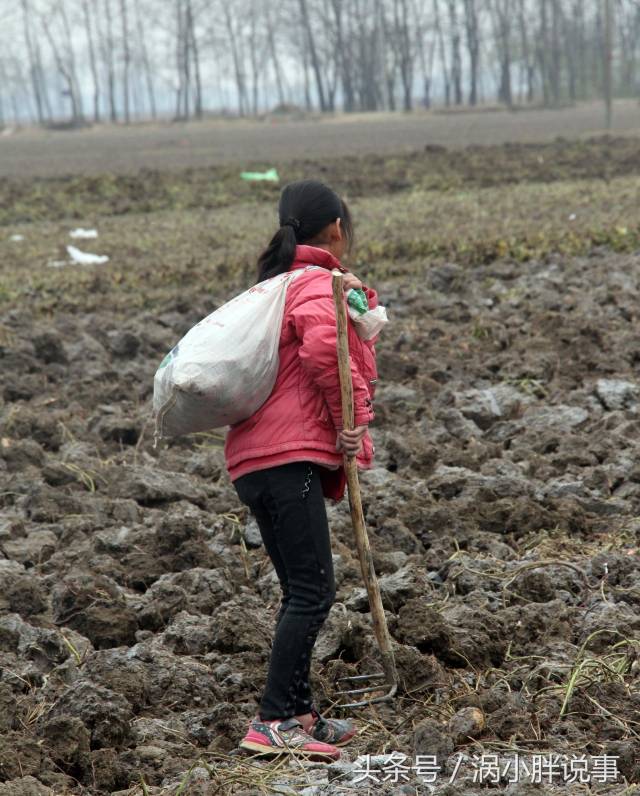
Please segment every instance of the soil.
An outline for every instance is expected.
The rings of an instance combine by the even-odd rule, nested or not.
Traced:
[[[2,176],[0,163],[0,225],[17,224],[43,220],[84,219],[93,214],[101,217],[174,210],[219,211],[235,202],[268,203],[272,213],[283,184],[314,174],[350,199],[410,195],[420,191],[438,191],[448,195],[475,189],[526,183],[550,184],[571,180],[592,180],[605,185],[617,178],[640,173],[640,137],[607,134],[574,139],[556,135],[552,140],[529,140],[525,137],[509,143],[495,143],[495,137],[486,144],[455,148],[455,139],[444,145],[426,142],[417,149],[397,152],[391,156],[361,148],[357,154],[342,154],[341,148],[329,159],[310,148],[305,152],[275,160],[281,182],[247,183],[239,178],[239,164],[223,162],[184,169],[170,169],[171,157],[165,158],[162,168],[146,168],[134,174],[103,170],[74,173],[28,179],[23,175]],[[406,259],[415,247],[414,235],[408,234],[394,252],[395,259]],[[531,233],[541,232],[545,226],[532,224]],[[248,165],[259,170],[261,164],[251,160]],[[120,147],[127,145],[126,139],[120,140],[113,134]],[[588,195],[577,203],[581,211]],[[496,259],[489,250],[483,259]],[[634,217],[629,223],[635,228],[638,219]],[[99,156],[103,157],[110,151],[107,147]],[[259,149],[264,152],[265,143],[261,141]]]
[[[450,795],[486,792],[466,779],[473,754],[618,756],[619,780],[596,792],[630,794],[640,779],[640,466],[640,337],[637,327],[640,292],[640,252],[621,254],[594,247],[586,257],[552,256],[523,265],[503,259],[466,269],[457,264],[425,264],[423,279],[391,276],[375,285],[391,319],[378,344],[379,382],[375,402],[375,469],[361,475],[364,507],[401,679],[399,699],[359,714],[361,732],[345,754],[436,754],[444,769],[436,792]],[[55,794],[365,793],[350,783],[354,769],[316,765],[301,770],[247,761],[236,751],[263,685],[278,597],[278,585],[251,521],[225,474],[221,432],[153,444],[150,405],[155,368],[190,323],[171,296],[153,311],[123,317],[109,291],[98,310],[36,314],[28,307],[4,306],[1,322],[0,535],[0,796]],[[312,677],[320,708],[330,710],[337,676],[377,670],[376,649],[354,549],[347,505],[330,504],[338,598],[316,648]],[[503,780],[493,793],[518,794],[556,792],[555,787],[514,786]],[[372,793],[427,793],[425,785],[383,784]],[[188,283],[180,301],[202,308],[202,286]],[[446,784],[461,754],[466,757],[458,783]]]

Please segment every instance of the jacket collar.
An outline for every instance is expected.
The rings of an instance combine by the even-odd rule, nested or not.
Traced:
[[[294,261],[288,270],[302,267],[306,265],[317,265],[330,270],[337,268],[343,273],[349,272],[347,268],[343,266],[337,258],[327,250],[318,247],[307,245],[297,245]]]

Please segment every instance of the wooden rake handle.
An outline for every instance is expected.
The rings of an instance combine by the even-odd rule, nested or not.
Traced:
[[[351,517],[362,575],[369,601],[374,631],[380,650],[383,668],[387,683],[391,685],[394,694],[398,683],[398,678],[392,646],[381,598],[378,580],[375,571],[363,512],[356,457],[344,454],[344,460]],[[335,268],[332,272],[332,283],[337,325],[337,347],[341,394],[343,428],[350,431],[354,428],[353,388],[349,355],[346,302],[344,297],[343,274]]]

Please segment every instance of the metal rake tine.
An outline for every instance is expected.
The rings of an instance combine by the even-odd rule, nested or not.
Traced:
[[[336,695],[356,695],[376,691],[380,691],[385,686],[381,685],[374,685],[359,689],[338,691],[337,690]]]
[[[366,707],[375,704],[386,702],[391,700],[395,697],[397,689],[397,684],[393,684],[389,692],[382,696],[367,700],[340,705],[338,706],[344,709],[362,707]]]
[[[348,676],[344,676],[337,678],[336,682],[346,681],[353,682],[361,681],[371,679],[375,679],[384,678],[387,676],[383,673],[371,673],[373,674],[356,675]]]

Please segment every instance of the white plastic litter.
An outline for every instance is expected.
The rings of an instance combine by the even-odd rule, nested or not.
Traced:
[[[319,266],[308,266],[263,281],[224,304],[193,327],[166,356],[155,374],[153,406],[156,417],[155,439],[214,429],[242,421],[257,411],[270,395],[277,375],[279,361],[278,348],[287,287],[304,270],[315,270]]]
[[[66,249],[73,262],[84,265],[99,264],[103,264],[109,261],[109,257],[105,255],[98,255],[84,252],[69,244]]]
[[[388,322],[385,306],[379,305],[372,310],[369,310],[363,314],[358,313],[349,307],[349,314],[353,321],[358,335],[362,340],[368,340],[376,336]]]
[[[10,241],[15,242],[20,242],[24,240],[24,236],[20,234],[14,234],[10,236]]]
[[[77,228],[69,233],[70,237],[77,239],[94,239],[98,237],[97,230],[93,229],[89,229]]]
[[[362,289],[351,289],[347,291],[347,311],[355,326],[356,332],[361,339],[367,340],[371,339],[377,335],[388,321],[385,308],[381,305],[372,310],[369,309],[367,296]]]

